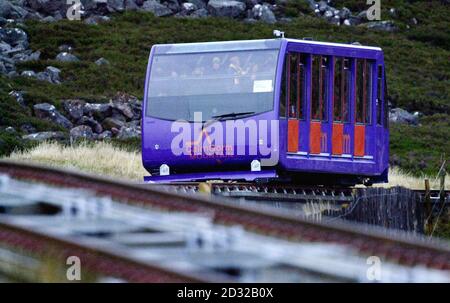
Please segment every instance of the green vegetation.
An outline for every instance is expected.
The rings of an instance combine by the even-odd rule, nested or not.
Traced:
[[[425,117],[421,119],[422,126],[396,125],[391,125],[390,147],[391,151],[391,162],[396,165],[408,171],[417,172],[423,172],[428,175],[436,175],[438,168],[441,163],[441,155],[450,155],[450,146],[449,142],[450,134],[450,116],[445,114],[437,114]]]
[[[363,44],[380,46],[384,49],[387,67],[389,92],[392,104],[413,111],[419,111],[428,116],[421,120],[421,126],[394,125],[391,129],[392,138],[391,151],[394,161],[415,174],[436,172],[441,154],[449,155],[450,75],[450,7],[438,1],[382,1],[382,18],[390,20],[389,7],[397,7],[399,31],[392,33],[369,30],[362,27],[332,26],[322,19],[311,16],[307,6],[300,0],[292,0],[281,6],[289,16],[301,16],[286,24],[269,25],[261,23],[247,24],[238,21],[216,18],[199,19],[167,18],[157,18],[148,13],[129,12],[114,16],[112,21],[98,25],[87,25],[81,22],[64,20],[53,24],[30,21],[25,24],[25,30],[29,33],[31,49],[42,51],[41,60],[18,65],[18,71],[30,69],[39,72],[49,65],[61,68],[63,83],[59,85],[19,77],[14,79],[0,78],[1,101],[0,106],[0,139],[8,145],[11,135],[4,134],[4,127],[13,125],[18,131],[24,122],[30,123],[38,130],[58,129],[31,117],[32,105],[39,102],[49,102],[61,109],[61,100],[69,98],[83,98],[87,100],[103,102],[120,90],[142,98],[146,66],[151,45],[158,43],[192,42],[265,38],[272,37],[272,30],[276,28],[285,31],[287,37],[311,37],[320,41],[347,42],[358,41]],[[82,60],[76,63],[61,63],[54,60],[62,43],[74,46],[74,54]],[[333,1],[335,7],[346,6],[355,12],[366,8],[365,1]],[[26,110],[16,103],[7,93],[12,89],[25,91]],[[99,67],[93,62],[102,56],[112,64]],[[418,24],[407,28],[412,16],[418,20]],[[0,154],[8,153],[12,148],[0,148]],[[22,147],[21,142],[16,142],[17,147]]]

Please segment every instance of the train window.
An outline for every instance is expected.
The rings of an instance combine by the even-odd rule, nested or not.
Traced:
[[[385,129],[389,128],[389,110],[388,97],[387,84],[386,73],[384,70],[383,75],[384,73],[383,88],[384,93],[383,96],[384,103],[383,101],[384,107],[384,115],[383,119],[384,123],[383,122]]]
[[[334,120],[340,122],[349,122],[349,96],[350,74],[350,63],[349,58],[337,57],[335,58],[334,81]]]
[[[370,124],[371,122],[371,63],[364,59],[357,59],[356,74],[356,122],[359,123]]]
[[[326,121],[327,119],[327,78],[328,64],[329,58],[325,56],[313,56],[312,65],[312,119]]]
[[[288,113],[289,118],[297,118],[297,113],[298,101],[297,103],[298,95],[298,78],[299,54],[293,54],[289,54],[289,74],[288,95],[289,97],[288,102]]]
[[[306,89],[306,79],[307,55],[303,54],[299,54],[300,58],[298,68],[298,94],[299,118],[301,119],[305,119],[305,111]]]
[[[306,62],[306,55],[301,54],[297,53],[290,53],[287,58],[287,73],[288,81],[287,92],[288,98],[288,114],[289,118],[293,118],[304,119],[304,106],[306,82],[305,72]]]
[[[382,89],[383,83],[383,70],[381,65],[378,65],[377,72],[377,100],[376,104],[377,108],[377,125],[381,125],[382,123],[382,102],[383,98],[382,95],[383,87]]]
[[[286,95],[287,87],[287,74],[289,71],[289,67],[288,69],[289,63],[289,55],[287,55],[286,54],[284,67],[282,75],[282,80],[280,93],[279,116],[282,117],[286,117],[286,109],[287,93]]]

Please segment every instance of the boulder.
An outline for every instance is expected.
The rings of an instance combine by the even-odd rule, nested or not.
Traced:
[[[338,25],[339,27],[340,23],[340,17],[337,15],[333,16],[329,21],[331,24]]]
[[[41,53],[40,51],[32,52],[30,51],[32,50],[28,50],[28,51],[16,53],[12,58],[15,62],[15,63],[24,62],[35,61],[39,60]],[[12,52],[13,50],[9,51]]]
[[[61,52],[56,56],[56,60],[62,62],[76,62],[80,61],[76,56],[67,52]]]
[[[84,115],[85,115],[96,118],[98,120],[103,120],[107,117],[111,116],[112,112],[112,105],[107,103],[86,103],[84,107]]]
[[[394,23],[393,21],[373,21],[375,22],[370,22],[360,25],[370,29],[379,30],[381,31],[392,32],[397,30],[397,28]]]
[[[227,17],[234,18],[243,16],[245,12],[246,7],[245,3],[233,0],[210,0],[207,7],[209,12],[212,16],[223,17]]]
[[[195,5],[196,9],[200,9],[208,7],[207,6],[207,1],[199,0],[187,0],[189,1],[184,4],[189,3],[190,3]]]
[[[7,19],[23,19],[28,13],[26,10],[16,3],[15,4],[11,3],[13,1],[9,1],[1,0],[0,3],[0,17]]]
[[[77,99],[71,99],[63,101],[63,105],[64,109],[69,116],[73,121],[77,121],[83,117],[85,104],[85,101]]]
[[[16,133],[16,129],[14,127],[10,126],[5,128],[5,132],[9,133],[14,134]]]
[[[160,17],[167,16],[173,14],[172,10],[165,6],[155,0],[148,0],[143,3],[141,9],[148,12],[152,12],[155,16]]]
[[[60,83],[60,76],[61,70],[55,67],[51,66],[47,66],[45,70],[45,72],[49,74],[50,78],[52,83]]]
[[[73,125],[69,120],[56,110],[55,106],[52,105],[47,103],[42,103],[38,104],[35,104],[33,107],[35,114],[38,118],[44,119],[50,121],[67,129],[69,129],[73,127]]]
[[[356,19],[357,17],[361,22],[365,22],[368,21],[367,16],[367,10],[364,10],[362,11],[356,15]]]
[[[395,108],[390,110],[389,114],[389,118],[390,122],[397,123],[401,123],[408,124],[417,125],[419,121],[419,117],[418,113],[412,114],[405,110],[400,108]]]
[[[80,126],[75,127],[70,130],[70,137],[71,141],[74,141],[79,139],[83,139],[92,140],[94,136],[92,130],[89,126],[84,125],[80,125]]]
[[[273,24],[277,22],[275,15],[267,4],[259,5],[261,4],[256,4],[252,9],[252,14],[254,19],[260,20],[266,23]]]
[[[13,49],[12,46],[5,42],[1,41],[0,42],[0,53],[5,53],[7,54]]]
[[[116,118],[110,117],[103,120],[102,125],[104,129],[108,130],[112,130],[113,128],[117,129],[121,129],[125,124],[125,122],[118,119]]]
[[[10,15],[14,8],[14,7],[9,1],[5,1],[4,0],[0,1],[0,16],[4,18],[10,18]]]
[[[56,131],[58,132],[49,131],[47,132],[41,132],[33,133],[26,135],[22,135],[22,139],[29,141],[36,141],[40,142],[50,140],[56,140],[60,141],[66,139],[66,135],[62,132]]]
[[[133,0],[125,0],[124,2],[125,10],[133,11],[139,9],[139,7],[135,1]]]
[[[1,40],[7,43],[13,47],[20,47],[24,50],[28,48],[29,43],[28,42],[28,37],[27,35],[22,29],[18,28],[3,28],[1,29],[0,30],[0,40]]]
[[[98,135],[98,140],[104,140],[111,139],[112,137],[112,132],[108,130],[105,131]]]
[[[198,7],[194,4],[190,2],[185,2],[187,3],[183,3],[181,9],[183,10],[181,11],[186,11],[186,12],[190,13],[198,9]]]
[[[24,107],[26,106],[26,105],[23,94],[25,93],[22,91],[18,91],[12,90],[14,91],[9,92],[9,95],[13,97],[17,102],[20,105]]]
[[[59,78],[59,76],[60,70],[57,68],[49,66],[50,67],[47,67],[45,71],[37,73],[35,76],[38,80],[45,81],[52,83],[58,84],[60,83]],[[27,76],[33,76],[28,72],[32,72],[27,70],[28,74]]]
[[[209,16],[209,13],[207,9],[206,8],[202,8],[192,12],[189,16],[189,17],[194,18],[204,18]]]
[[[179,12],[181,9],[180,5],[178,1],[179,0],[161,0],[162,4],[168,8],[173,12]]]
[[[329,21],[331,21],[334,16],[333,12],[330,10],[328,10],[324,12],[323,17],[324,18],[328,20]]]
[[[123,12],[125,8],[124,4],[124,0],[107,0],[107,8],[109,12]]]
[[[111,131],[112,135],[117,135],[119,133],[119,129],[115,128],[117,127],[112,127],[114,128],[111,128]]]
[[[339,11],[338,17],[339,16],[341,20],[343,20],[347,19],[351,16],[351,12],[348,8],[344,7]]]
[[[102,57],[95,61],[95,64],[99,66],[104,65],[108,65],[110,64],[109,61]]]
[[[124,140],[135,138],[140,138],[141,136],[141,131],[136,127],[129,127],[125,126],[120,129],[118,134],[117,135],[117,139]]]
[[[317,10],[318,8],[320,12],[323,13],[328,10],[329,10],[329,7],[327,2],[325,1],[320,1],[318,4]]]
[[[67,1],[55,0],[27,0],[27,6],[33,10],[43,14],[44,16],[52,15],[57,12],[66,12],[69,5],[65,2]]]
[[[396,18],[397,16],[397,10],[394,8],[390,8],[389,11],[389,15],[390,13],[391,17]]]
[[[20,126],[20,130],[25,133],[28,134],[36,133],[37,131],[35,127],[31,124],[29,123],[25,123]]]
[[[9,74],[9,72],[5,65],[1,60],[0,63],[0,73],[3,74]]]
[[[26,70],[22,72],[21,75],[23,77],[36,78],[37,76],[35,72],[30,70]]]
[[[71,52],[73,51],[73,47],[71,45],[67,44],[63,44],[59,46],[58,49],[61,52]]]
[[[36,78],[41,81],[46,81],[52,83],[51,75],[46,72],[40,72],[36,74]]]
[[[48,16],[44,18],[40,21],[42,22],[51,23],[58,21],[52,16]]]
[[[117,110],[117,112],[121,114],[130,120],[135,119],[139,119],[140,117],[141,104],[139,100],[134,96],[123,93],[118,93],[112,98],[111,103],[112,108]]]
[[[14,70],[13,70],[9,72],[8,71],[7,75],[9,78],[13,78],[19,76],[19,74]],[[2,64],[0,61],[0,69],[1,71],[1,66]]]
[[[112,113],[111,118],[115,119],[124,123],[126,123],[128,119],[122,114],[122,112],[114,108],[112,108]]]
[[[356,16],[351,16],[347,19],[349,24],[350,25],[355,26],[361,24],[362,20],[363,21],[360,17]]]
[[[103,128],[100,123],[93,118],[91,117],[83,116],[78,122],[78,124],[85,125],[89,126],[95,133],[99,134],[103,132]]]
[[[91,25],[97,25],[97,24],[110,21],[110,19],[108,16],[92,15],[94,16],[90,16],[82,21],[86,24]]]

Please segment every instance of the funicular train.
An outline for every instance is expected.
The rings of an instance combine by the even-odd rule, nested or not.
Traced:
[[[387,182],[388,170],[389,136],[384,57],[381,48],[349,44],[330,43],[284,38],[276,39],[156,45],[151,48],[146,76],[142,123],[142,158],[144,166],[150,174],[143,179],[148,182],[163,182],[213,180],[278,181],[321,184],[347,184]]]

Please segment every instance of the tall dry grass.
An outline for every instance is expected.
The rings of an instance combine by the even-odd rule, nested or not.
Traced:
[[[140,153],[125,150],[107,142],[83,143],[72,146],[68,146],[56,143],[44,142],[31,149],[20,152],[14,152],[7,159],[39,163],[57,167],[77,169],[86,172],[117,178],[138,181],[143,181],[143,176],[148,174],[142,165]]]
[[[389,169],[389,183],[379,184],[373,185],[376,186],[386,187],[399,186],[403,186],[407,188],[416,189],[425,189],[425,180],[427,177],[430,181],[431,189],[439,189],[440,181],[437,176],[425,176],[417,177],[410,174],[401,170],[397,166]],[[445,188],[448,189],[450,188],[450,175],[447,174],[445,180]]]
[[[141,153],[126,150],[115,146],[111,143],[106,142],[84,143],[74,146],[67,146],[56,143],[45,142],[31,149],[21,152],[16,152],[10,155],[8,159],[41,163],[53,166],[78,169],[87,172],[123,179],[127,179],[137,181],[142,181],[144,176],[148,174],[141,164]],[[389,187],[394,186],[402,186],[414,189],[423,189],[425,176],[419,178],[404,172],[395,167],[390,169],[388,184],[379,184],[375,186]],[[433,188],[438,188],[439,183],[434,176],[429,176],[430,182]],[[446,176],[446,188],[450,188],[450,176]]]

